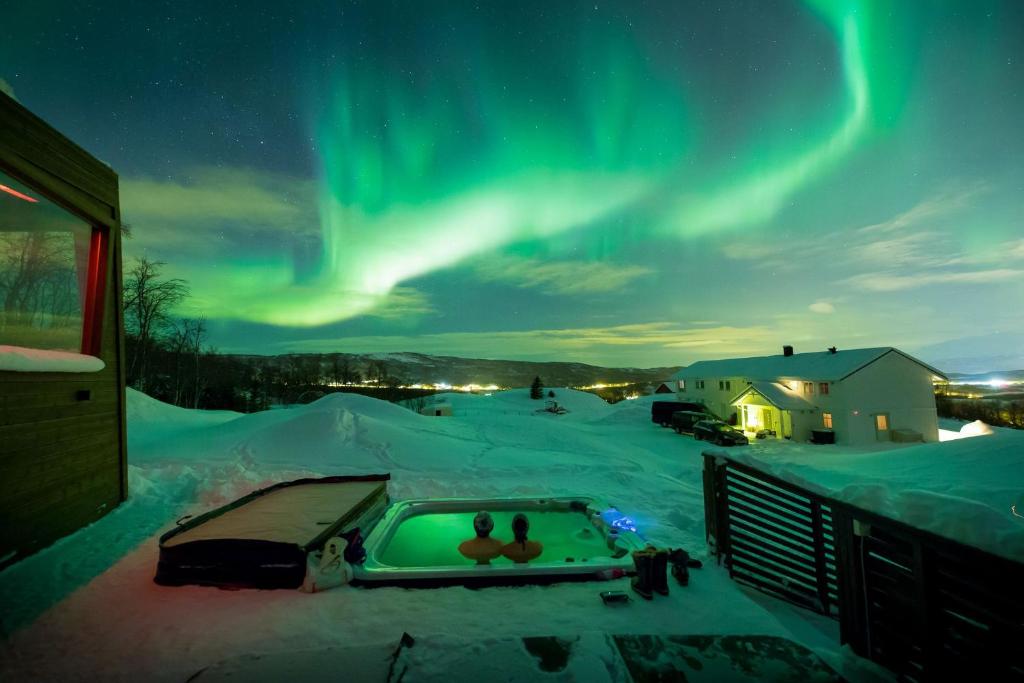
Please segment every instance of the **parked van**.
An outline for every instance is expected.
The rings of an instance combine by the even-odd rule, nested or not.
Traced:
[[[679,411],[703,411],[705,407],[701,404],[689,402],[671,401],[656,401],[652,403],[652,422],[665,427],[670,426],[673,413]]]
[[[704,420],[712,419],[712,417],[706,413],[696,411],[686,410],[672,413],[671,420],[671,427],[678,433],[692,434],[694,425],[698,422]]]

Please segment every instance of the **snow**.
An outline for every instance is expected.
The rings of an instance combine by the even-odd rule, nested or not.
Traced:
[[[331,394],[309,405],[252,414],[192,411],[166,405],[133,391],[128,391],[129,501],[98,522],[0,573],[3,640],[0,644],[0,680],[185,680],[202,668],[233,658],[395,642],[404,630],[418,637],[480,642],[502,637],[623,633],[780,635],[807,645],[852,680],[862,680],[859,661],[839,646],[835,622],[753,593],[730,580],[727,572],[705,556],[700,452],[705,444],[650,424],[650,397],[608,405],[592,394],[556,388],[556,401],[570,411],[562,416],[538,411],[547,402],[530,400],[527,388],[481,395],[455,393],[437,398],[453,406],[454,416],[438,419],[358,394]],[[196,587],[167,588],[153,584],[159,536],[184,515],[197,514],[278,481],[301,477],[390,471],[392,498],[590,495],[609,501],[636,521],[642,534],[657,545],[682,546],[706,563],[685,589],[672,583],[670,596],[609,609],[598,598],[599,590],[629,590],[628,580],[473,590],[457,587],[427,590],[338,588],[314,595],[296,591],[227,591]]]
[[[766,356],[699,361],[673,375],[672,380],[677,380],[698,377],[744,377],[771,380],[782,377],[806,379],[816,381],[830,381],[842,379],[884,355],[891,352],[907,355],[891,347],[840,349],[834,354],[828,351],[799,353],[788,356],[781,354]]]
[[[101,371],[106,364],[100,359],[92,356],[65,351],[35,349],[8,345],[0,345],[0,371],[29,372],[67,372],[72,373]]]
[[[743,451],[731,450],[728,456],[812,490],[992,553],[1024,562],[1024,476],[1024,431],[989,427],[981,423],[967,423],[958,432],[948,429],[953,421],[942,421],[943,430],[963,436],[954,440],[912,445],[878,443],[873,448],[807,444],[778,441],[756,441]]]
[[[960,434],[964,437],[969,437],[993,434],[992,428],[988,425],[980,420],[976,420],[961,427]]]

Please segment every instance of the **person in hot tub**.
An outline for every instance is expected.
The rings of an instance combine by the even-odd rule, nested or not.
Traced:
[[[538,557],[543,551],[543,545],[536,541],[528,540],[527,535],[529,528],[529,523],[526,515],[519,513],[514,516],[512,523],[512,528],[515,540],[505,545],[501,550],[502,555],[516,563],[526,563]]]
[[[461,543],[458,548],[459,553],[469,559],[476,560],[477,564],[489,564],[491,560],[501,556],[504,543],[500,540],[490,536],[494,526],[493,518],[487,511],[480,511],[474,518],[474,528],[476,536]]]

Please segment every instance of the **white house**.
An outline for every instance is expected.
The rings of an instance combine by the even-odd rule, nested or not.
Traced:
[[[782,355],[695,362],[673,376],[679,400],[704,403],[710,411],[727,420],[735,416],[735,422],[748,432],[766,431],[779,438],[807,441],[812,439],[812,430],[825,430],[818,438],[832,432],[837,443],[854,444],[877,441],[902,440],[938,441],[938,428],[933,382],[948,379],[938,370],[892,347],[824,351],[794,354],[791,346],[785,346]]]

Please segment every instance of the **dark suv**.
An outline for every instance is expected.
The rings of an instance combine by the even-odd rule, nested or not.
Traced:
[[[695,424],[693,430],[694,438],[698,440],[706,440],[721,446],[747,445],[748,441],[747,437],[737,430],[724,422],[717,420],[704,420]]]
[[[677,401],[653,401],[651,413],[653,423],[666,427],[670,425],[672,420],[672,413],[679,411],[695,411],[699,412],[704,410],[704,406],[698,403]]]
[[[707,414],[701,411],[696,411],[687,410],[673,412],[671,416],[671,426],[677,433],[684,434],[691,434],[696,423],[713,419],[713,416]]]

